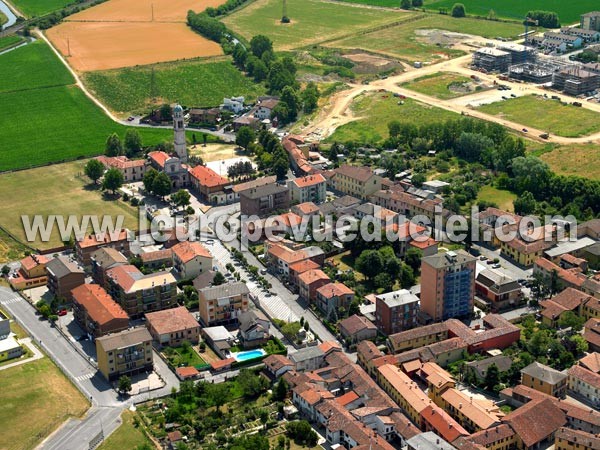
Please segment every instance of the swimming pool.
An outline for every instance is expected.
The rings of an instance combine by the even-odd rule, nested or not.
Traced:
[[[264,350],[260,349],[255,349],[257,350],[252,350],[235,353],[231,354],[234,359],[239,362],[241,361],[245,361],[253,359],[258,358],[265,355],[266,353]]]

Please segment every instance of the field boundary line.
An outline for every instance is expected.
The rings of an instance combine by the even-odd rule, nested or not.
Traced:
[[[27,88],[20,89],[16,89],[5,91],[0,91],[0,95],[14,93],[32,91],[40,90],[45,89],[49,89],[66,86],[73,86],[76,84],[72,83],[68,83],[64,84],[48,85],[43,86]]]

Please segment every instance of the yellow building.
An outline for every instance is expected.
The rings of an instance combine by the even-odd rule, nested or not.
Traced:
[[[234,282],[206,288],[198,290],[199,298],[199,311],[202,324],[206,327],[210,327],[218,325],[235,324],[239,322],[239,318],[241,314],[248,310],[249,296],[250,292],[246,284],[242,282]]]
[[[153,369],[152,337],[149,332],[145,327],[139,327],[112,334],[106,335],[96,340],[97,361],[99,371],[104,375],[107,380],[112,381],[117,379],[122,375],[130,375],[151,370]]]
[[[419,386],[397,367],[390,364],[386,364],[378,368],[378,382],[381,387],[400,407],[412,421],[414,423],[421,426],[421,412],[430,404],[430,400],[426,394],[419,388]]]
[[[546,394],[559,398],[565,398],[568,381],[568,376],[563,373],[537,362],[534,362],[521,370],[522,379],[521,380],[521,384]]]
[[[600,448],[600,437],[583,431],[562,427],[555,433],[555,450],[596,450]]]
[[[382,189],[382,178],[374,174],[370,168],[346,165],[342,165],[334,171],[335,173],[330,182],[334,189],[343,193],[349,195],[365,200],[371,195]]]
[[[395,354],[443,341],[448,339],[448,328],[443,322],[430,325],[424,326],[394,334],[389,336],[387,342],[388,346],[393,354]]]
[[[471,396],[467,396],[465,393],[454,388],[451,388],[444,391],[441,396],[444,409],[468,431],[472,433],[475,432],[488,429],[499,424],[501,419],[504,415],[496,405],[492,401],[475,399]]]
[[[494,427],[475,433],[464,439],[474,444],[482,446],[489,450],[508,450],[517,448],[517,436],[513,429],[508,424],[501,424]]]
[[[437,364],[430,362],[425,362],[421,368],[421,375],[426,381],[428,385],[428,395],[438,406],[443,407],[443,402],[441,396],[447,389],[455,387],[455,382],[451,375]]]

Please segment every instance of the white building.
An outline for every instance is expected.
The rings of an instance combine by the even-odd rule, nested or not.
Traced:
[[[579,365],[575,365],[568,370],[568,389],[574,393],[587,403],[597,408],[600,407],[600,374],[595,373]]]
[[[244,107],[244,102],[245,98],[242,96],[237,97],[225,98],[224,97],[223,104],[220,106],[224,109],[231,111],[236,114],[238,114],[243,111]]]
[[[290,189],[291,203],[299,203],[312,202],[316,204],[320,204],[326,200],[326,180],[322,174],[315,174],[302,177],[291,180],[288,185]]]

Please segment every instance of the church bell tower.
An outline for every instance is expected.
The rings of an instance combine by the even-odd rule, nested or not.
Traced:
[[[176,154],[182,163],[186,163],[188,159],[186,140],[185,133],[185,128],[183,112],[183,108],[178,104],[173,108],[173,119],[174,141],[174,150]]]

